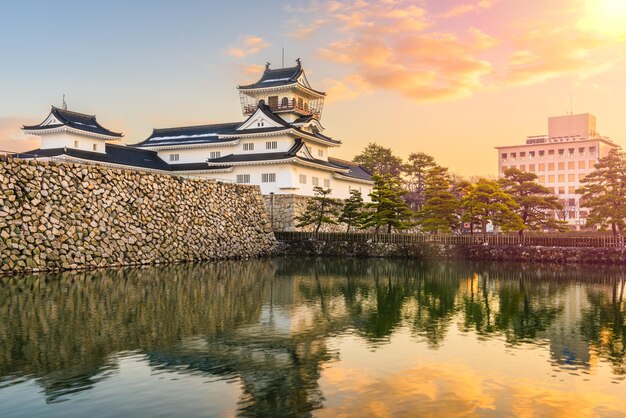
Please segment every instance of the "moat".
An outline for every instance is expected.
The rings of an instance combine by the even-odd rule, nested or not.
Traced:
[[[413,260],[280,258],[271,259],[0,277],[0,417],[130,416],[381,416],[536,415],[559,416],[626,416],[626,272],[614,268],[436,263],[421,263]]]

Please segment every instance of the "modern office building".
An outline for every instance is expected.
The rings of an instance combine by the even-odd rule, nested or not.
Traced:
[[[596,129],[596,119],[594,115],[587,113],[552,117],[548,118],[548,135],[528,136],[525,144],[495,147],[498,151],[498,167],[499,177],[503,177],[505,169],[512,168],[534,173],[538,176],[538,182],[552,190],[559,198],[563,204],[563,210],[556,214],[560,219],[565,220],[572,229],[578,230],[584,227],[589,210],[581,206],[580,197],[576,192],[585,176],[594,170],[594,165],[612,149],[620,148],[607,137],[599,134]]]

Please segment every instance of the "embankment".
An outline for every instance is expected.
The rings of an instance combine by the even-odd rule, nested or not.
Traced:
[[[195,179],[82,164],[26,161],[3,157],[0,161],[0,268],[2,272],[57,270],[147,264],[173,263],[215,259],[255,257],[270,254],[276,243],[259,187],[221,183],[213,180]]]
[[[279,241],[277,252],[284,255],[311,256],[356,257],[412,258],[426,260],[456,260],[541,263],[626,265],[626,248],[562,247],[494,245],[447,244],[427,242],[411,243],[357,242],[312,240],[283,240]]]

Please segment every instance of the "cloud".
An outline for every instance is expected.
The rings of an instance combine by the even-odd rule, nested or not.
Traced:
[[[235,45],[227,49],[226,53],[231,56],[241,58],[257,53],[262,50],[270,46],[270,43],[259,37],[248,35],[246,35]]]
[[[21,152],[39,148],[39,138],[29,135],[25,135],[21,130],[21,125],[36,123],[35,121],[16,118],[0,118],[0,151]]]
[[[532,84],[567,75],[574,75],[582,79],[607,71],[622,58],[606,51],[619,44],[602,34],[570,26],[560,26],[538,25],[533,29],[522,35],[513,37],[511,41],[515,49],[508,56],[504,70],[501,76],[506,84],[521,85]]]
[[[311,1],[299,8],[295,5],[289,10],[306,9],[307,13],[294,13],[292,36],[301,39],[311,36],[323,27],[325,42],[317,49],[318,57],[338,65],[338,71],[347,75],[326,81],[329,91],[342,94],[339,99],[350,99],[374,90],[391,91],[420,102],[453,100],[470,96],[480,91],[506,88],[510,86],[540,83],[552,79],[572,75],[579,79],[586,79],[606,71],[625,59],[624,46],[626,30],[620,29],[625,36],[617,36],[615,30],[602,30],[600,23],[592,25],[590,15],[585,13],[584,0],[574,0],[566,7],[553,2],[542,8],[530,7],[522,2],[509,5],[506,14],[497,17],[492,9],[500,0],[469,0],[442,13],[431,12],[422,2],[406,0],[349,0],[341,2],[334,1]],[[489,21],[502,16],[507,20],[501,24],[485,26],[481,21],[465,15],[479,11],[490,11]],[[452,17],[463,19],[464,25],[449,25]]]
[[[460,4],[441,14],[441,17],[446,18],[453,18],[462,16],[466,14],[482,10],[490,9],[499,0],[480,0],[473,3],[464,3]]]

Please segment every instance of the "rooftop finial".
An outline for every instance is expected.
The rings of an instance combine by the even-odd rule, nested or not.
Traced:
[[[270,66],[270,62],[266,62],[265,69],[268,70]]]
[[[67,110],[67,104],[65,98],[65,94],[63,94],[62,108],[65,110]]]
[[[300,66],[301,64],[301,60],[302,59],[298,58],[296,60],[297,65]]]

